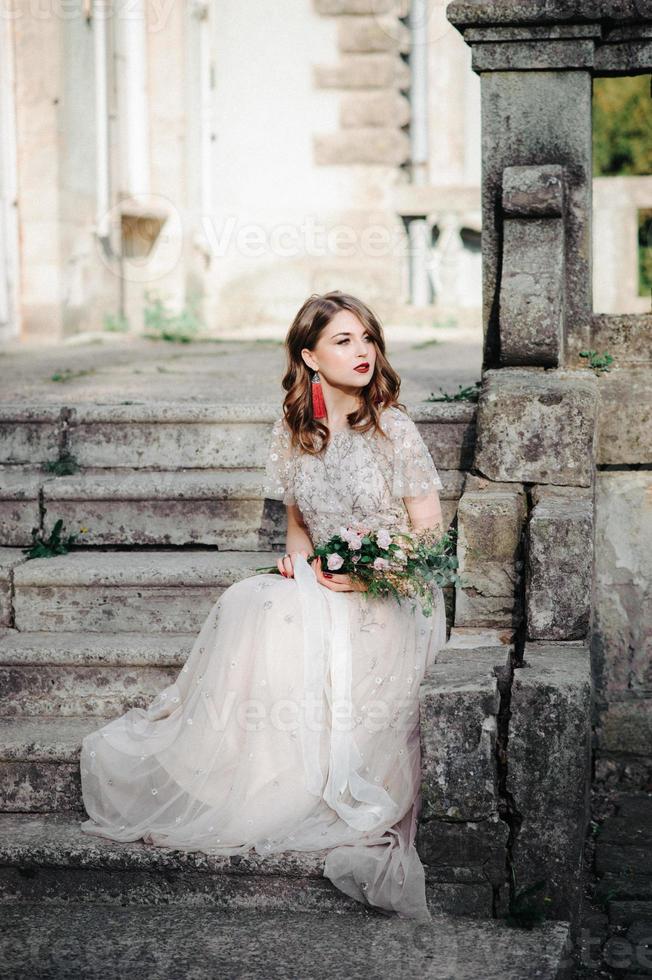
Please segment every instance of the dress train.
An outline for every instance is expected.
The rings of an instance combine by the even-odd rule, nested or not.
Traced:
[[[297,554],[294,579],[266,573],[248,577],[230,586],[213,605],[176,680],[158,695],[147,709],[133,708],[83,738],[81,760],[82,797],[89,818],[79,825],[85,833],[124,842],[142,839],[154,845],[223,855],[325,850],[323,874],[342,892],[380,911],[425,921],[431,918],[426,902],[424,870],[414,843],[421,802],[420,787],[419,684],[447,636],[442,588],[433,586],[433,613],[429,618],[411,600],[329,590],[318,583],[309,562]]]

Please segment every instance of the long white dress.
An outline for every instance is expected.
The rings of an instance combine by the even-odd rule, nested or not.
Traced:
[[[260,572],[230,585],[213,605],[176,680],[153,699],[148,709],[134,708],[83,738],[80,763],[83,801],[89,818],[79,825],[85,832],[123,842],[141,839],[151,844],[221,855],[327,850],[323,873],[341,891],[388,914],[428,920],[424,870],[414,844],[421,803],[418,685],[447,637],[442,589],[433,585],[434,612],[429,617],[410,598],[374,598],[360,592],[335,592],[318,583],[310,565],[298,555],[294,578]],[[382,412],[381,424],[389,437],[345,429],[333,434],[326,450],[317,458],[293,448],[283,418],[274,423],[266,468],[265,496],[299,505],[314,544],[356,521],[375,527],[409,524],[403,497],[415,497],[443,487],[434,463],[413,420],[393,405]]]

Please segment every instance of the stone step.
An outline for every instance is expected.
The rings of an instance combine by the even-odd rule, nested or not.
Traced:
[[[177,633],[198,631],[211,608],[225,589],[235,582],[255,574],[254,568],[275,565],[279,552],[185,550],[99,551],[74,551],[62,556],[25,561],[13,568],[13,590],[14,626],[21,631],[64,631]]]
[[[369,911],[362,914],[350,909],[312,914],[311,893],[306,895],[306,906],[294,911],[278,910],[271,905],[224,910],[209,892],[184,906],[178,903],[121,907],[114,899],[110,905],[70,901],[65,904],[20,902],[3,906],[3,917],[12,942],[5,956],[5,972],[15,979],[73,976],[105,980],[145,973],[149,980],[167,980],[171,977],[265,978],[271,980],[291,977],[306,980],[419,976],[425,980],[482,978],[486,980],[559,980],[567,975],[567,924],[551,921],[532,931],[510,929],[501,921],[477,921],[438,914],[426,925]],[[304,893],[293,880],[291,887],[298,896]]]
[[[64,534],[77,534],[75,546],[170,546],[209,545],[231,550],[256,551],[283,546],[285,537],[285,507],[280,501],[265,500],[262,487],[265,472],[260,469],[198,469],[178,471],[141,470],[126,468],[92,469],[69,476],[53,477],[26,466],[0,467],[0,540],[5,546],[26,547],[32,543],[32,528],[42,526],[47,535],[58,518],[64,521]],[[442,471],[442,512],[447,525],[452,521],[465,477],[460,471]]]
[[[287,852],[263,856],[252,850],[243,855],[223,856],[147,845],[140,841],[120,844],[82,833],[76,813],[52,815],[0,814],[0,874],[3,911],[11,904],[42,903],[43,910],[64,904],[68,910],[78,903],[103,902],[108,912],[125,904],[134,912],[140,906],[172,906],[178,914],[181,905],[192,905],[195,912],[205,906],[215,912],[258,910],[292,913],[330,913],[355,916],[357,936],[370,920],[377,921],[384,931],[407,928],[433,940],[433,950],[446,951],[441,963],[449,972],[422,975],[466,977],[562,977],[560,970],[568,958],[568,922],[549,920],[533,931],[508,929],[503,921],[442,914],[445,897],[426,876],[426,891],[431,912],[438,918],[426,926],[389,917],[346,896],[323,876],[323,864],[327,851]],[[488,948],[461,973],[460,958],[467,955],[469,935],[502,941]],[[520,936],[531,953],[526,965],[518,956]],[[459,936],[450,947],[445,937]],[[350,976],[350,960],[346,959],[346,975]],[[517,958],[521,972],[515,972]]]
[[[28,665],[38,667],[108,667],[178,668],[183,665],[195,638],[196,633],[168,633],[164,634],[116,633],[34,632],[25,632],[9,629],[0,630],[0,665],[9,666]]]
[[[16,692],[17,705],[12,709],[5,705],[0,723],[0,811],[47,812],[82,809],[79,757],[83,736],[101,726],[104,716],[122,714],[132,697],[141,706],[147,705],[149,688],[158,680],[159,689],[175,676],[192,644],[193,634],[163,634],[146,637],[127,633],[78,635],[67,633],[19,635],[17,644],[5,643],[4,666],[0,668],[10,683],[16,672],[25,668],[24,687]],[[494,720],[489,712],[497,710],[497,677],[509,658],[510,646],[499,643],[470,650],[449,644],[442,649],[424,681],[422,701],[423,765],[427,771],[446,775],[446,786],[427,776],[424,783],[424,818],[446,820],[451,801],[461,795],[470,809],[468,818],[482,816],[487,826],[496,816],[495,799],[487,797],[487,786],[492,783]],[[431,857],[443,882],[459,890],[468,886],[450,875],[450,862],[441,847]],[[490,889],[481,867],[473,887],[479,905],[486,900],[491,908]],[[481,858],[487,865],[491,846],[497,846],[502,856],[502,822],[497,822]],[[474,748],[455,761],[462,720]],[[107,693],[92,670],[112,672],[114,683]],[[53,681],[53,693],[43,693],[38,677],[40,670]],[[133,685],[135,693],[115,679],[120,668]],[[90,704],[83,716],[70,710],[78,706],[85,696]],[[434,835],[442,840],[446,825]],[[33,655],[34,659],[30,665],[20,663]],[[151,680],[157,660],[159,673]],[[471,847],[468,839],[461,847]]]
[[[146,467],[165,470],[188,468],[262,468],[265,464],[272,424],[281,414],[281,406],[274,404],[163,402],[151,401],[147,403],[80,403],[68,405],[27,404],[20,402],[0,404],[0,459],[11,464],[37,463],[58,458],[64,452],[72,454],[80,467]],[[472,462],[477,404],[468,402],[420,402],[404,404],[420,430],[439,469],[467,469]]]
[[[156,904],[171,901],[206,902],[217,908],[241,909],[255,907],[284,909],[288,911],[333,911],[346,908],[366,914],[363,906],[344,895],[322,876],[322,866],[326,851],[288,852],[267,856],[257,854],[222,856],[148,845],[142,841],[119,843],[85,834],[78,824],[87,817],[85,813],[64,812],[56,814],[0,814],[0,901],[101,901],[110,904]],[[25,866],[32,868],[29,877],[21,873]]]
[[[83,811],[79,765],[82,740],[84,736],[99,727],[98,719],[91,717],[26,717],[18,718],[0,718],[0,812],[34,812]]]
[[[136,706],[144,707],[166,686],[173,681],[189,653],[195,638],[193,634],[134,634],[50,633],[46,632],[24,633],[7,630],[0,633],[0,716],[15,717],[23,715],[114,716]]]

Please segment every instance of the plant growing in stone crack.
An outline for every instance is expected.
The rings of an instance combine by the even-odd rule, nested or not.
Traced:
[[[45,538],[38,527],[32,528],[32,543],[30,547],[22,549],[28,559],[52,557],[67,554],[78,535],[72,534],[62,538],[63,519],[58,519],[55,523],[49,536]],[[85,533],[88,528],[80,528],[81,533]]]
[[[80,467],[75,456],[67,452],[63,452],[57,460],[43,461],[41,465],[41,470],[59,476],[71,475],[79,471]]]
[[[465,401],[478,401],[481,381],[477,380],[472,386],[463,387],[458,384],[458,391],[453,394],[449,394],[445,392],[440,388],[441,395],[437,396],[432,393],[425,401],[433,402],[444,401],[442,402]]]
[[[544,905],[553,901],[550,897],[545,895],[541,898],[537,893],[546,887],[546,880],[540,880],[531,885],[517,890],[516,885],[516,877],[514,868],[512,866],[511,873],[513,887],[510,896],[508,911],[505,922],[510,926],[521,928],[530,929],[545,920],[545,910]]]
[[[171,342],[188,343],[192,341],[203,325],[197,307],[197,298],[192,298],[187,305],[178,313],[174,313],[168,310],[160,297],[148,290],[145,294],[146,304],[144,310],[145,336],[151,339],[163,340]]]
[[[598,372],[609,372],[609,365],[613,363],[614,359],[609,353],[605,352],[600,356],[597,351],[591,350],[585,350],[580,352],[579,356],[588,359],[588,367]]]

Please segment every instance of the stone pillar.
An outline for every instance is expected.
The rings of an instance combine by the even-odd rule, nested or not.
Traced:
[[[558,18],[547,13],[555,4],[512,2],[499,3],[450,3],[446,14],[473,47],[472,69],[480,75],[482,91],[482,207],[484,367],[533,362],[531,353],[514,344],[515,334],[509,318],[519,305],[516,295],[506,308],[504,293],[501,298],[504,265],[510,263],[503,250],[510,247],[508,220],[514,211],[504,211],[505,171],[515,176],[514,168],[556,166],[566,191],[564,204],[555,203],[565,232],[560,267],[556,269],[556,283],[548,282],[563,312],[561,345],[554,356],[548,349],[536,363],[560,366],[574,359],[589,340],[592,305],[591,292],[591,77],[595,40],[600,37],[600,24],[582,18],[579,23],[559,23]]]

